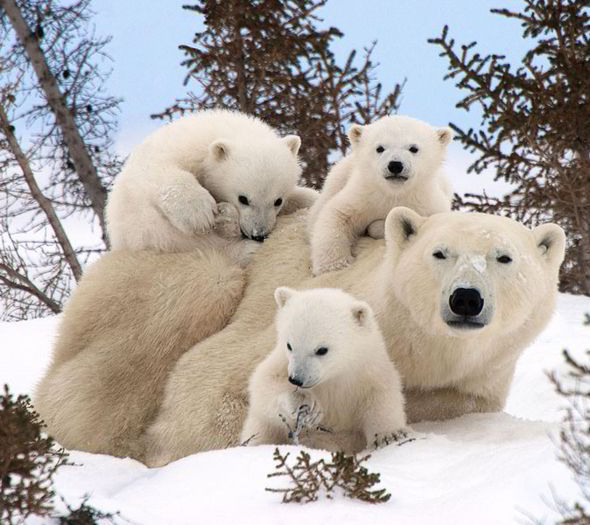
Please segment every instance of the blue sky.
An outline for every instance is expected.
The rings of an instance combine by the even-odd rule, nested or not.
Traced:
[[[407,78],[400,112],[441,126],[451,122],[464,126],[480,127],[480,116],[477,111],[467,112],[454,108],[462,93],[450,81],[443,81],[446,70],[446,59],[438,56],[438,47],[427,43],[428,38],[439,36],[445,23],[450,26],[450,33],[459,44],[477,40],[480,53],[494,52],[505,54],[516,65],[530,45],[522,39],[519,23],[490,13],[492,7],[522,8],[523,2],[514,0],[456,0],[452,1],[420,0],[409,1],[379,0],[363,1],[332,0],[319,12],[326,25],[337,26],[345,35],[334,48],[338,57],[344,58],[352,48],[361,49],[374,40],[378,41],[374,56],[380,64],[376,74],[386,89]],[[187,92],[182,83],[185,72],[180,63],[183,57],[177,45],[191,42],[194,33],[203,28],[200,15],[181,9],[186,0],[146,0],[140,1],[94,0],[96,30],[101,35],[111,34],[114,39],[107,50],[113,59],[113,71],[109,84],[110,93],[124,98],[117,147],[125,154],[148,133],[162,123],[150,120],[149,115],[162,109]],[[477,190],[490,176],[477,179],[462,177],[471,157],[457,144],[453,144],[449,150],[448,168],[456,174],[459,190]]]

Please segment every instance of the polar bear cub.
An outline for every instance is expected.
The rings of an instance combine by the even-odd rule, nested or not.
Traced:
[[[374,237],[382,238],[384,220],[390,210],[397,206],[406,206],[425,216],[451,210],[452,191],[446,178],[440,171],[448,145],[452,138],[452,130],[446,127],[436,128],[424,122],[405,116],[388,116],[368,125],[352,125],[348,133],[352,151],[334,166],[328,175],[320,196],[310,211],[309,220],[311,243],[312,268],[315,275],[343,268],[352,262],[352,246],[357,238],[367,232]]]
[[[181,252],[217,243],[219,239],[213,229],[220,222],[233,234],[228,237],[242,236],[261,242],[272,230],[279,212],[290,212],[300,207],[310,206],[315,199],[316,191],[297,186],[301,171],[297,156],[301,141],[298,136],[292,135],[281,138],[273,129],[257,118],[229,110],[210,110],[183,117],[157,130],[133,151],[115,181],[106,209],[109,235],[113,249],[151,249],[163,252]],[[218,203],[226,203],[221,222],[218,217]],[[228,220],[235,228],[227,228]]]
[[[249,410],[241,435],[242,441],[251,444],[276,444],[288,442],[289,426],[294,427],[302,407],[311,409],[314,423],[338,433],[362,433],[360,450],[372,446],[380,446],[397,439],[406,424],[402,389],[399,375],[386,350],[385,344],[370,306],[339,289],[324,288],[299,291],[280,286],[275,292],[275,299],[279,308],[276,318],[277,339],[275,348],[255,369],[249,381]]]

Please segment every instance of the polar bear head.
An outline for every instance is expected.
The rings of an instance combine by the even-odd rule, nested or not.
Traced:
[[[283,138],[266,138],[259,140],[254,136],[252,142],[240,143],[222,139],[214,142],[210,145],[206,161],[207,179],[207,187],[217,202],[228,202],[234,205],[239,211],[242,234],[249,238],[260,241],[264,240],[274,227],[277,215],[288,197],[298,183],[301,173],[297,155],[301,142],[298,136],[290,135]]]
[[[545,224],[530,230],[511,219],[487,214],[451,212],[438,214],[425,218],[406,208],[401,207],[391,210],[385,224],[386,254],[382,268],[384,278],[390,279],[390,289],[398,301],[404,305],[415,322],[423,329],[432,334],[457,338],[476,338],[511,334],[528,324],[534,326],[541,318],[543,326],[552,312],[557,291],[558,271],[564,257],[565,237],[563,230],[557,224]]]
[[[275,290],[275,299],[279,308],[276,321],[277,333],[277,346],[287,354],[289,382],[301,388],[310,388],[338,377],[366,363],[368,348],[375,348],[380,342],[374,342],[375,337],[380,337],[373,313],[369,305],[338,289],[321,288],[301,291],[296,291],[286,287],[280,287]],[[374,341],[367,346],[367,340]]]
[[[396,115],[384,117],[368,125],[353,124],[347,132],[359,171],[364,177],[369,177],[387,191],[404,192],[421,182],[428,181],[437,171],[443,162],[447,147],[453,136],[452,130],[447,127],[437,128],[414,118]]]

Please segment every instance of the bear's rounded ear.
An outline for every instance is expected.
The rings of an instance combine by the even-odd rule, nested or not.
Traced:
[[[448,146],[448,145],[451,141],[454,135],[454,134],[451,128],[447,127],[441,127],[443,128],[438,128],[436,131],[438,139],[441,145],[444,147]]]
[[[562,228],[554,223],[546,223],[534,228],[532,232],[537,246],[540,252],[542,257],[552,264],[559,266],[563,261],[565,254],[566,237]]]
[[[364,126],[357,124],[352,124],[349,129],[347,133],[350,142],[353,147],[359,143],[362,135]]]
[[[390,211],[386,218],[385,225],[385,233],[386,245],[393,245],[402,248],[408,244],[417,234],[421,225],[425,222],[426,218],[421,216],[411,209],[404,207],[396,207]]]
[[[296,293],[296,290],[288,287],[278,287],[275,291],[274,296],[277,304],[281,309],[285,305],[290,298]]]
[[[230,148],[227,141],[223,140],[218,140],[214,142],[209,146],[209,151],[211,155],[214,159],[218,161],[222,161],[228,158],[229,154]]]
[[[295,135],[287,135],[282,139],[286,144],[289,149],[294,156],[297,156],[299,150],[301,145],[301,140],[299,136]]]
[[[361,301],[357,301],[352,307],[352,312],[353,320],[361,327],[366,327],[370,323],[371,317],[371,310],[370,306],[366,303]]]

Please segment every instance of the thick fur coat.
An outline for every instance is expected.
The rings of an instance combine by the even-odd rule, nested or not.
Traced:
[[[403,433],[406,422],[401,382],[399,374],[390,358],[371,307],[339,289],[318,288],[300,291],[281,286],[274,294],[279,310],[276,317],[277,339],[275,348],[256,368],[249,381],[249,409],[240,440],[252,445],[289,443],[289,430],[308,446],[325,446],[324,432],[347,434],[351,437],[340,446],[350,453],[359,452],[368,447],[377,447],[390,443]]]
[[[519,355],[547,323],[554,308],[559,268],[564,254],[565,236],[558,226],[549,224],[530,230],[507,218],[477,214],[447,213],[424,218],[407,209],[399,207],[390,213],[385,225],[385,242],[364,238],[359,241],[357,260],[350,267],[314,278],[311,274],[305,212],[282,218],[275,232],[262,246],[247,269],[245,290],[243,271],[226,261],[187,255],[114,252],[105,256],[86,273],[66,309],[52,365],[33,399],[51,434],[66,447],[123,456],[129,454],[153,465],[161,465],[195,452],[237,445],[247,409],[247,385],[253,369],[276,345],[274,290],[281,285],[299,288],[338,287],[371,304],[390,354],[403,380],[408,421],[452,418],[469,412],[502,410]],[[482,310],[479,327],[462,327],[446,307],[458,286],[479,289],[487,309]]]
[[[176,254],[119,251],[105,254],[101,259],[88,268],[67,304],[61,320],[50,367],[36,390],[35,404],[50,432],[65,448],[141,458],[144,450],[138,439],[156,414],[168,375],[178,358],[195,343],[223,328],[239,302],[246,282],[242,271],[223,255],[213,252],[204,257],[196,253]]]
[[[229,110],[209,110],[183,117],[156,130],[134,149],[116,179],[108,200],[106,210],[109,237],[113,249],[152,250],[163,252],[201,251],[208,252],[212,248],[222,248],[240,262],[249,255],[248,242],[237,242],[241,235],[254,240],[262,240],[273,230],[278,213],[289,213],[301,207],[308,207],[315,201],[316,191],[297,186],[301,172],[297,156],[301,139],[293,134],[282,138],[269,126],[257,118]],[[216,220],[219,203],[224,203],[239,216],[237,232],[227,235]]]
[[[348,133],[351,147],[349,154],[333,166],[328,175],[321,193],[311,210],[309,216],[312,268],[315,275],[345,267],[353,260],[353,248],[358,238],[368,232],[373,238],[383,238],[384,220],[391,209],[397,206],[406,206],[424,216],[451,210],[452,190],[446,177],[441,171],[447,147],[452,138],[452,130],[446,127],[437,128],[414,118],[394,115],[382,118],[368,125],[352,125]]]

